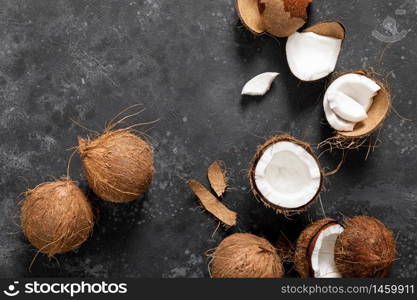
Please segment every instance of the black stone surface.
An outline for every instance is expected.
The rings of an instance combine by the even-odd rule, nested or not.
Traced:
[[[208,277],[206,251],[213,248],[227,235],[234,232],[251,232],[275,241],[281,231],[295,239],[305,225],[326,215],[340,219],[344,216],[371,215],[383,221],[397,236],[399,257],[392,270],[391,277],[416,277],[417,219],[417,154],[415,82],[417,69],[416,1],[315,0],[311,7],[309,25],[321,20],[341,20],[349,31],[337,68],[339,72],[360,68],[373,69],[392,89],[394,112],[386,121],[379,135],[380,145],[365,161],[366,149],[350,153],[341,171],[329,179],[321,198],[323,210],[319,201],[305,214],[288,219],[273,212],[253,199],[245,173],[257,145],[271,135],[285,132],[315,145],[332,135],[323,118],[321,99],[327,81],[301,83],[290,74],[285,57],[285,40],[265,36],[253,37],[238,21],[232,0],[224,1],[189,0],[91,1],[40,0],[34,1],[1,0],[0,8],[0,276],[161,277]],[[129,124],[160,119],[157,124],[145,127],[155,148],[156,177],[144,199],[129,204],[117,205],[100,201],[88,190],[78,157],[73,161],[71,175],[90,196],[101,214],[92,236],[77,252],[50,258],[38,255],[29,269],[37,251],[27,243],[19,228],[19,203],[25,190],[64,175],[71,148],[77,144],[77,136],[86,136],[89,132],[72,123],[71,118],[93,130],[103,130],[105,123],[121,110],[135,103],[143,103],[147,111],[131,120]],[[194,178],[207,184],[206,171],[211,162],[220,159],[227,165],[233,189],[227,193],[224,202],[239,213],[238,227],[227,231],[221,228],[215,233],[217,222],[199,207],[197,201],[185,184],[184,179]],[[240,91],[245,82],[265,70],[281,72],[269,94],[262,98],[241,98]],[[321,157],[324,168],[332,169],[339,162],[340,152]]]

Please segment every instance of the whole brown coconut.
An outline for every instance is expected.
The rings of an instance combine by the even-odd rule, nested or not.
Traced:
[[[211,268],[211,276],[214,278],[279,278],[283,276],[284,271],[280,257],[278,256],[275,248],[265,239],[251,234],[243,233],[237,233],[225,238],[220,244],[212,255]]]
[[[94,218],[92,208],[87,198],[74,182],[67,179],[63,179],[58,181],[42,184],[33,189],[26,192],[26,197],[21,208],[21,224],[23,232],[32,245],[39,249],[39,251],[50,256],[67,252],[75,249],[81,245],[89,236],[94,226]]]
[[[124,129],[120,129],[106,132],[94,140],[79,138],[79,149],[84,169],[89,185],[96,195],[105,200],[112,202],[126,202],[133,201],[144,193],[150,184],[154,173],[153,160],[153,150],[151,146],[141,138]]]
[[[396,256],[396,246],[394,235],[385,225],[375,218],[364,216],[359,216],[347,220],[345,226],[345,230],[341,233],[337,239],[335,247],[335,260],[337,268],[343,277],[354,278],[367,278],[376,277],[381,278],[387,276],[394,261]]]
[[[294,258],[294,262],[295,268],[302,278],[314,277],[314,273],[311,267],[311,253],[318,236],[321,231],[332,225],[337,224],[335,220],[327,218],[315,222],[311,224],[302,232],[297,241],[296,249]]]

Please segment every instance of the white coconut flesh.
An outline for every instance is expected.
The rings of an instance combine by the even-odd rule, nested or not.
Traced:
[[[280,73],[270,72],[266,72],[256,76],[250,80],[246,83],[242,90],[242,95],[257,96],[262,96],[266,94],[270,89],[272,84],[275,79],[279,74]]]
[[[329,105],[333,112],[338,116],[349,122],[361,122],[367,118],[367,113],[361,104],[360,104],[345,94],[340,92],[331,92],[328,96]]]
[[[264,152],[258,161],[255,170],[255,181],[258,191],[262,194],[263,198],[272,204],[282,208],[293,209],[302,207],[314,199],[320,188],[321,184],[321,175],[320,168],[315,158],[301,146],[291,142],[285,141],[280,141],[268,147]]]
[[[369,110],[372,105],[374,97],[376,96],[381,87],[373,80],[363,75],[351,73],[342,76],[337,79],[330,85],[325,94],[323,104],[326,117],[329,123],[335,130],[348,132],[353,131],[357,122],[361,122],[367,118],[365,115]],[[356,103],[360,105],[364,110],[360,109]]]
[[[311,32],[296,32],[288,38],[286,45],[286,53],[289,66],[294,75],[301,80],[306,81],[314,81],[325,77],[334,71],[340,52],[342,43],[341,39],[321,35]]]
[[[314,278],[338,278],[342,277],[338,271],[336,267],[334,255],[335,245],[337,237],[343,232],[344,228],[340,224],[331,225],[320,232],[318,236],[313,250],[311,256],[311,265],[314,272]]]

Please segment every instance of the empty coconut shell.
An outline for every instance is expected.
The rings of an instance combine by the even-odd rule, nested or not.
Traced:
[[[46,183],[39,185],[33,189],[26,192],[26,196],[21,208],[21,224],[23,232],[32,245],[39,249],[39,251],[50,256],[57,254],[61,254],[75,249],[81,245],[89,236],[94,226],[94,218],[92,208],[87,198],[74,182],[66,179],[62,179],[54,182]]]
[[[225,238],[216,249],[212,255],[211,268],[211,276],[214,278],[281,278],[284,274],[284,269],[280,258],[277,254],[276,249],[265,239],[251,234],[243,233],[237,233]]]
[[[141,138],[128,131],[123,129],[107,132],[93,140],[79,138],[79,152],[81,157],[84,170],[90,187],[96,195],[105,200],[113,202],[127,202],[132,201],[143,195],[150,184],[154,174],[153,159],[153,150],[151,146]]]
[[[315,242],[320,232],[332,225],[337,224],[335,220],[327,218],[315,222],[309,225],[300,235],[297,241],[295,254],[294,258],[294,262],[295,268],[301,277],[304,278],[314,277],[314,273],[311,266],[311,254],[314,248]]]
[[[307,7],[313,0],[236,0],[236,7],[240,18],[243,24],[251,31],[256,34],[261,34],[266,32],[277,37],[287,37],[296,31],[304,25],[307,19]]]
[[[359,216],[346,220],[345,229],[337,238],[335,248],[335,260],[337,268],[343,277],[356,278],[386,277],[389,273],[391,266],[395,260],[396,254],[396,243],[393,233],[381,222],[375,218],[364,216]]]

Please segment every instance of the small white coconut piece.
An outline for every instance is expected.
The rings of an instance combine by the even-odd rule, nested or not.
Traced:
[[[279,74],[280,73],[270,72],[266,72],[256,76],[250,80],[246,83],[242,90],[242,95],[257,96],[262,96],[266,94],[270,89],[272,84],[275,79]]]
[[[311,254],[311,266],[314,273],[314,278],[341,278],[342,276],[338,271],[336,266],[334,253],[335,249],[335,245],[337,238],[344,230],[343,226],[337,224],[330,225],[319,233],[314,246],[313,250]]]
[[[353,99],[360,104],[361,104],[365,111],[368,112],[373,103],[373,99],[381,89],[381,86],[376,83],[375,81],[368,77],[360,74],[350,73],[341,76],[334,81],[328,88],[326,92],[325,98],[327,98],[329,94],[336,92],[340,92]]]
[[[328,98],[326,97],[325,96],[323,104],[326,117],[326,118],[328,122],[331,127],[338,131],[346,132],[350,132],[354,130],[356,123],[347,121],[337,116],[334,111],[330,108]]]
[[[257,191],[262,195],[263,200],[276,207],[287,209],[298,209],[308,204],[315,199],[321,188],[322,175],[316,158],[303,147],[291,141],[282,140],[274,143],[265,149],[256,164],[254,171],[254,179]]]
[[[322,35],[312,32],[296,32],[290,36],[286,44],[286,53],[289,66],[293,74],[302,81],[311,81],[318,80],[327,76],[334,71],[340,52],[343,40],[336,38]]]
[[[361,122],[367,118],[367,113],[362,105],[357,102],[345,94],[337,91],[329,93],[328,97],[329,105],[331,109],[336,115],[345,120],[351,122]]]

